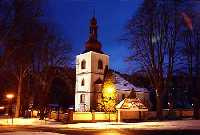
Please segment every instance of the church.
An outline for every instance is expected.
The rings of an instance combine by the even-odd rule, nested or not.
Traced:
[[[102,51],[102,46],[100,42],[98,40],[98,30],[97,21],[95,17],[93,17],[90,21],[89,33],[89,37],[85,44],[85,48],[84,52],[76,56],[76,76],[75,97],[75,111],[78,112],[88,112],[94,110],[96,110],[97,104],[97,99],[102,97],[101,96],[102,86],[106,77],[106,73],[108,72],[109,66],[109,56]],[[119,75],[113,72],[111,73],[115,81],[115,85],[117,93],[117,102],[119,103],[130,95],[131,92],[136,92],[136,96],[140,97],[145,102],[149,105],[149,93],[147,89],[143,88],[138,88],[128,82]]]

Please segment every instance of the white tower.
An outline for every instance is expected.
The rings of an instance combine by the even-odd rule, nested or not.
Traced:
[[[97,39],[97,23],[95,17],[93,17],[90,22],[90,33],[88,41],[86,43],[85,47],[85,51],[81,54],[76,56],[76,79],[75,98],[75,111],[80,111],[84,112],[86,111],[90,111],[95,108],[95,103],[96,103],[94,95],[95,95],[95,82],[103,81],[104,77],[104,70],[108,68],[109,60],[109,56],[104,54],[101,50],[101,44]]]

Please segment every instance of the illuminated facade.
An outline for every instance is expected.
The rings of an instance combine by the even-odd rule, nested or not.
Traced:
[[[100,103],[101,105],[102,93],[102,88],[107,77],[109,77],[109,73],[112,77],[112,78],[116,92],[117,103],[118,103],[128,97],[132,91],[137,94],[135,96],[144,102],[147,102],[148,106],[150,106],[149,93],[147,89],[143,88],[136,87],[127,81],[122,77],[116,73],[112,72],[113,71],[108,70],[109,60],[109,56],[103,53],[101,49],[101,43],[98,41],[97,36],[97,29],[98,31],[97,22],[94,16],[90,21],[89,36],[89,38],[85,45],[85,50],[83,53],[76,56],[76,77],[75,98],[75,111],[80,112],[97,111],[100,109],[98,107]]]
[[[104,72],[108,69],[109,61],[109,56],[105,54],[101,51],[101,43],[98,41],[97,36],[97,28],[98,30],[96,19],[93,17],[90,22],[90,29],[89,38],[85,46],[85,51],[81,54],[76,56],[76,78],[75,99],[75,111],[85,112],[86,111],[90,111],[94,109],[95,109],[97,100],[96,97],[98,97],[98,84],[102,84],[104,77]],[[99,90],[102,89],[100,85]]]

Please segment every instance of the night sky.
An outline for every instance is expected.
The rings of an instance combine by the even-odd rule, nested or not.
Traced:
[[[63,38],[69,39],[73,47],[73,51],[72,55],[75,63],[75,56],[83,52],[84,50],[85,42],[87,41],[89,33],[89,21],[93,15],[94,8],[95,10],[95,16],[96,16],[99,29],[98,32],[98,38],[102,45],[102,50],[110,56],[110,68],[124,73],[130,73],[132,66],[124,62],[124,61],[128,55],[128,48],[127,43],[119,41],[120,37],[124,32],[125,26],[129,18],[134,15],[136,11],[140,5],[144,0],[49,0],[47,5],[45,5],[47,10],[46,15],[46,20],[54,24],[57,31],[62,34]]]

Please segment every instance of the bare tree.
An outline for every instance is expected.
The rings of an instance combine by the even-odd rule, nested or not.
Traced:
[[[6,11],[5,14],[2,14],[4,20],[2,20],[2,29],[3,35],[1,39],[1,42],[4,47],[4,68],[9,71],[13,73],[13,74],[16,78],[17,83],[16,104],[16,112],[15,116],[17,117],[19,116],[21,97],[20,98],[21,93],[23,80],[27,73],[30,71],[31,67],[31,57],[30,55],[33,48],[34,40],[35,40],[39,37],[36,36],[36,31],[39,26],[38,20],[37,20],[40,14],[39,3],[39,1],[31,1],[17,0],[7,1],[5,0],[0,2],[1,8],[5,7],[7,7],[1,10]]]
[[[34,75],[37,88],[35,88],[39,91],[36,91],[35,95],[38,99],[40,101],[38,101],[40,108],[45,108],[45,107],[49,101],[49,91],[51,83],[49,79],[50,72],[49,72],[52,67],[55,67],[68,68],[69,63],[71,60],[70,54],[71,48],[71,47],[70,43],[58,38],[51,32],[49,31],[44,32],[46,33],[50,33],[46,35],[46,40],[44,40],[43,45],[38,48],[39,50],[36,51],[37,53],[34,60],[33,67]]]
[[[185,59],[185,64],[187,65],[187,69],[188,77],[187,86],[190,91],[192,98],[194,106],[194,117],[199,120],[200,104],[199,98],[200,94],[199,79],[200,59],[200,54],[199,56],[200,50],[200,37],[199,28],[200,30],[198,11],[192,10],[190,8],[189,12],[185,12],[183,15],[183,19],[185,20],[185,27],[181,30],[182,40],[184,44],[181,50],[182,50],[183,59],[184,57]]]
[[[182,3],[177,1],[171,1],[145,0],[135,16],[129,21],[127,28],[127,32],[125,40],[128,40],[130,43],[130,48],[133,53],[129,58],[130,61],[136,61],[140,64],[141,68],[145,70],[151,84],[154,88],[156,93],[157,112],[157,116],[160,120],[162,117],[162,108],[163,98],[166,94],[168,89],[170,89],[170,84],[172,80],[174,69],[176,56],[177,36],[179,31],[180,17],[179,13],[181,9],[179,8]]]
[[[67,43],[63,40],[59,39],[56,35],[54,31],[51,31],[49,26],[41,21],[42,13],[42,1],[36,0],[12,0],[8,1],[4,0],[0,2],[0,10],[5,12],[1,12],[2,20],[0,23],[2,27],[0,32],[1,36],[0,40],[1,42],[1,47],[4,49],[1,63],[3,64],[0,70],[5,70],[11,72],[16,79],[17,88],[16,97],[16,112],[15,116],[19,118],[21,103],[21,94],[24,81],[26,76],[37,72],[37,76],[43,71],[50,65],[63,66],[67,64],[68,57],[70,52],[69,43]],[[43,85],[41,77],[37,77],[40,79],[38,81]],[[38,70],[36,70],[36,65],[37,67]]]

